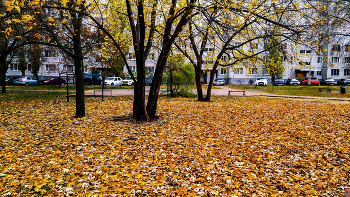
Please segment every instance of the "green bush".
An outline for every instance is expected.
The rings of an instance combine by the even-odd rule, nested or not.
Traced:
[[[178,90],[174,91],[174,93],[175,97],[179,97],[192,98],[196,98],[196,94],[189,88],[183,87],[179,88]]]

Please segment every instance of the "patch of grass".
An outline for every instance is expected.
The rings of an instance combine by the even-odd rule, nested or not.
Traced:
[[[50,90],[61,91],[65,91],[67,90],[67,86],[65,85],[43,85],[39,86],[7,86],[7,89],[10,90]],[[104,86],[105,89],[132,89],[135,87],[133,86],[111,86],[107,85],[109,86]],[[102,89],[102,85],[85,85],[84,88],[86,90],[98,89]],[[75,91],[76,87],[77,86],[73,84],[68,86],[69,91]]]
[[[288,86],[230,86],[230,87],[238,89],[251,91],[268,93],[272,94],[285,95],[305,96],[326,97],[346,98],[350,98],[350,94],[349,93],[345,94],[340,94],[340,86]],[[327,88],[331,89],[332,93],[327,93]],[[322,88],[322,92],[318,92],[320,88]],[[350,87],[347,86],[344,88],[349,89]]]
[[[66,99],[66,93],[62,92],[58,92],[32,91],[9,91],[5,93],[0,93],[0,101],[20,101],[39,100],[55,100],[53,99],[61,100]]]

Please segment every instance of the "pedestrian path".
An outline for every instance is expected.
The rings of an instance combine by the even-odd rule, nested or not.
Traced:
[[[305,96],[287,95],[283,95],[273,94],[258,92],[251,91],[247,91],[245,92],[247,96],[257,96],[274,97],[289,98],[306,99],[318,99],[331,100],[346,101],[350,101],[350,98],[345,98],[327,97],[323,97]],[[230,90],[235,90],[237,89],[226,87],[222,88],[226,90],[227,93]],[[240,95],[242,94],[238,94],[238,96]]]
[[[274,97],[286,98],[307,99],[320,99],[329,100],[346,101],[350,101],[350,98],[345,98],[323,97],[304,96],[286,95],[281,95],[265,93],[252,91],[245,91],[245,95],[248,96],[253,96]],[[133,89],[107,89],[105,90],[104,91],[104,96],[122,96],[131,95],[135,94]],[[238,90],[240,89],[236,89],[225,86],[215,86],[215,88],[211,91],[213,96],[217,95],[221,95],[228,96],[228,91],[231,91]],[[88,90],[90,91],[85,91],[85,95],[90,96],[102,96],[102,90]],[[243,96],[243,92],[231,92],[229,96]],[[148,95],[149,87],[150,86],[146,86],[146,95]],[[203,94],[206,95],[207,91],[203,89]]]

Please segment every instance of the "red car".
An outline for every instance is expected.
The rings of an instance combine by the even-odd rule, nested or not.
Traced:
[[[66,84],[66,81],[63,79],[59,77],[52,77],[52,78],[45,80],[41,81],[41,84],[46,85],[58,85],[62,84],[62,85]]]
[[[318,79],[316,78],[311,78],[311,85],[319,85],[320,83]],[[302,85],[308,85],[308,80],[309,80],[307,77],[306,79],[302,81]]]

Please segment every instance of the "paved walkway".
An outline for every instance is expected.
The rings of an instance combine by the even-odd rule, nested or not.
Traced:
[[[344,98],[324,97],[300,96],[288,95],[280,95],[265,93],[250,91],[245,91],[246,96],[256,96],[275,97],[290,98],[311,99],[318,99],[331,100],[346,101],[350,101],[350,98]],[[104,96],[118,96],[133,95],[134,91],[133,89],[105,89],[104,92]],[[237,90],[239,89],[235,89],[224,86],[220,86],[220,87],[215,86],[215,89],[212,89],[212,95],[223,95],[227,96],[228,95],[228,91],[233,90]],[[101,96],[102,94],[102,90],[88,90],[90,91],[85,91],[85,95],[88,96]],[[243,92],[231,92],[230,95],[233,96],[243,96]],[[149,86],[146,86],[146,94],[147,96],[149,90]],[[203,90],[204,95],[206,94],[206,90]],[[216,88],[220,88],[221,89],[216,89]]]

